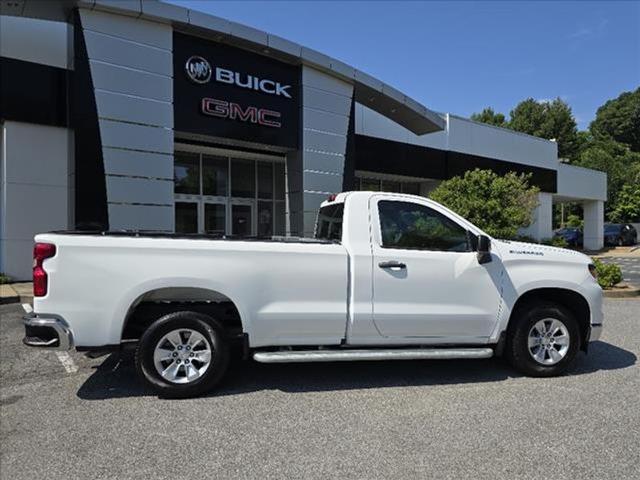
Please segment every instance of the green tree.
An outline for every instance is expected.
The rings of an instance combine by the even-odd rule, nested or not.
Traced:
[[[574,163],[575,165],[602,171],[607,174],[607,186],[608,198],[605,207],[606,212],[609,213],[615,210],[618,202],[618,197],[624,185],[629,183],[634,184],[640,176],[640,153],[633,152],[625,145],[609,139],[603,140],[595,141],[581,153],[579,157]]]
[[[634,184],[628,184],[624,185],[618,195],[617,201],[614,209],[610,212],[609,217],[611,221],[619,223],[634,222],[640,220],[640,183],[636,183]]]
[[[533,211],[537,204],[537,198],[538,188],[529,185],[530,175],[511,173],[501,176],[489,170],[476,169],[465,173],[463,177],[454,177],[441,183],[430,195],[432,199],[446,206],[475,224],[491,235],[500,238],[512,238],[516,236],[519,229],[530,225]]]
[[[577,125],[569,105],[559,98],[549,102],[541,102],[528,98],[517,105],[510,113],[510,120],[508,125],[511,129],[546,139],[555,139],[558,145],[558,157],[572,159],[576,157],[581,147],[581,140],[578,135]]]
[[[616,98],[608,101],[597,110],[596,117],[594,121],[590,124],[590,129],[593,135],[598,138],[608,138],[628,145],[631,150],[636,152],[640,152],[640,87],[632,92],[625,92]]]
[[[487,107],[480,113],[476,113],[472,114],[470,118],[475,121],[492,125],[500,127],[506,127],[507,123],[504,114],[500,113],[496,113],[491,107]]]
[[[577,132],[577,151],[573,159],[569,159],[573,161],[572,162],[578,159],[582,153],[588,148],[593,145],[594,141],[593,136],[589,130],[583,130]]]
[[[520,102],[510,113],[509,128],[518,131],[532,135],[537,135],[540,131],[545,119],[545,107],[543,103],[535,101],[532,97]]]

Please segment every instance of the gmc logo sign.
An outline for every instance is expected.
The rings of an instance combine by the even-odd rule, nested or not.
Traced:
[[[215,117],[241,121],[276,128],[280,128],[282,123],[278,120],[281,118],[281,113],[276,111],[250,106],[244,108],[236,103],[226,101],[212,98],[203,98],[201,102],[201,112],[206,115]]]

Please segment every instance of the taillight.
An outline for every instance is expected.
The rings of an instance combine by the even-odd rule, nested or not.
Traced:
[[[48,277],[46,272],[43,267],[43,261],[54,256],[56,252],[56,248],[55,245],[46,243],[36,243],[33,252],[33,292],[35,297],[41,297],[47,295],[48,285]]]

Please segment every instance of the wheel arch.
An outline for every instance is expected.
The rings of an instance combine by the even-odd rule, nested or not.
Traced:
[[[193,311],[206,314],[214,318],[224,326],[230,333],[239,334],[247,332],[242,315],[237,303],[229,296],[222,292],[213,288],[186,286],[161,286],[149,289],[137,295],[127,308],[120,334],[120,341],[139,338],[148,325],[165,314],[183,310]]]
[[[520,295],[512,308],[506,330],[508,332],[511,327],[515,324],[515,318],[520,310],[529,305],[542,301],[546,301],[561,305],[573,314],[578,324],[580,330],[581,344],[581,349],[585,350],[588,342],[590,326],[591,313],[589,304],[587,300],[581,293],[567,288],[553,287],[544,287],[529,290]]]

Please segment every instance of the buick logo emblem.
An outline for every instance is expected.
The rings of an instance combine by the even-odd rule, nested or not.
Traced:
[[[192,56],[187,61],[185,65],[185,69],[188,76],[195,83],[203,84],[210,81],[212,74],[211,66],[207,60],[199,56]]]

